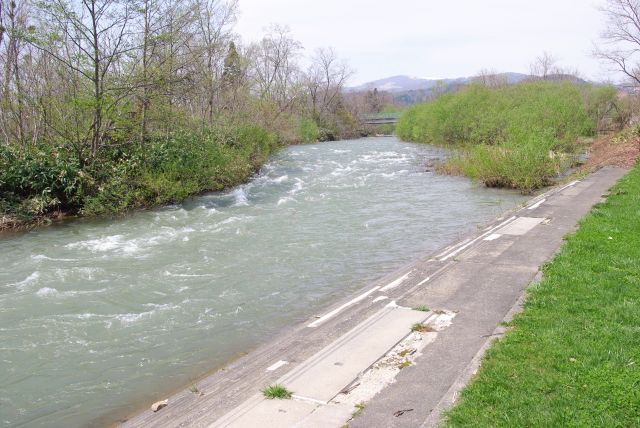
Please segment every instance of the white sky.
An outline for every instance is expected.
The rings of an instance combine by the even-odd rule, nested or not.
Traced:
[[[245,42],[259,40],[269,24],[287,25],[309,54],[317,47],[332,47],[357,71],[350,84],[355,84],[400,74],[422,77],[457,77],[473,75],[482,69],[494,69],[498,71],[528,72],[530,62],[545,50],[558,58],[560,65],[578,69],[584,77],[596,80],[605,80],[609,74],[606,66],[602,66],[590,53],[603,28],[604,19],[597,7],[605,0],[336,0],[239,0],[241,14],[236,29]]]

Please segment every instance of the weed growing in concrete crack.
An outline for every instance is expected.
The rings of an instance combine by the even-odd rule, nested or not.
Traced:
[[[426,333],[427,332],[435,332],[436,330],[432,327],[431,326],[420,323],[416,323],[411,327],[411,331],[414,332]]]
[[[397,366],[401,371],[404,368],[411,366],[412,364],[411,362],[407,360]]]
[[[425,305],[419,305],[421,306],[414,307],[413,310],[418,311],[428,312],[431,310]]]
[[[405,349],[399,352],[398,353],[399,356],[403,358],[407,356],[407,355],[411,355],[416,352],[416,350],[411,348],[407,348],[409,349]]]
[[[355,406],[354,406],[356,410],[352,413],[352,417],[354,418],[360,415],[364,410],[366,406],[367,405],[363,402],[362,402],[355,404]]]
[[[261,391],[266,399],[288,399],[292,397],[292,392],[288,390],[282,385],[277,384],[273,384],[266,387]]]

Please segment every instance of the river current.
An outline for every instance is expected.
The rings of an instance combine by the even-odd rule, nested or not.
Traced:
[[[249,183],[228,191],[196,197],[183,204],[133,214],[121,219],[68,222],[23,234],[0,236],[0,423],[4,426],[86,426],[112,423],[136,410],[142,404],[160,398],[273,336],[286,325],[302,321],[420,255],[435,250],[525,200],[518,193],[484,188],[461,177],[441,176],[425,170],[427,164],[446,155],[443,150],[382,137],[289,147],[276,154]]]

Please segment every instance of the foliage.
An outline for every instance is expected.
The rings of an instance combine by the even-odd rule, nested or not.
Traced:
[[[288,399],[292,397],[292,392],[286,389],[283,385],[278,384],[274,384],[266,387],[262,390],[264,397],[268,399]]]
[[[23,218],[40,214],[64,206],[76,206],[78,202],[78,196],[84,191],[83,174],[77,158],[73,157],[71,151],[65,146],[51,146],[44,144],[24,147],[0,145],[0,200],[3,206],[3,211]]]
[[[638,362],[640,351],[640,250],[638,243],[638,230],[640,198],[640,166],[636,166],[612,191],[607,201],[595,206],[589,216],[583,220],[577,233],[569,238],[562,250],[551,263],[544,268],[544,280],[529,290],[524,312],[511,323],[513,329],[488,351],[477,377],[462,393],[460,404],[448,413],[448,426],[490,426],[494,427],[535,426],[640,426],[640,368]]]
[[[599,121],[615,101],[617,93],[609,87],[580,86],[565,82],[534,81],[514,85],[494,88],[473,84],[456,93],[446,94],[432,102],[412,107],[403,113],[396,128],[398,135],[406,140],[460,148],[458,155],[453,157],[443,169],[460,172],[477,179],[489,186],[511,187],[527,192],[548,184],[564,168],[572,163],[572,157],[580,148],[577,137],[594,135]]]
[[[89,215],[115,214],[136,208],[181,201],[194,194],[205,191],[216,190],[242,182],[261,165],[278,146],[276,136],[257,126],[242,126],[213,128],[200,133],[181,131],[164,138],[156,137],[144,145],[112,145],[103,147],[93,162],[82,168],[66,147],[53,148],[47,144],[42,143],[34,147],[0,146],[0,198],[3,202],[4,211],[25,217],[36,216],[57,209]]]
[[[310,143],[314,142],[319,141],[320,137],[320,129],[314,121],[310,119],[302,118],[299,125],[299,138],[302,143]]]

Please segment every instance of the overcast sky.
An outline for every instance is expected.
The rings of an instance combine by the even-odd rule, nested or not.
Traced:
[[[473,75],[482,69],[494,69],[498,71],[528,72],[531,61],[546,50],[559,59],[560,65],[579,69],[586,78],[601,80],[607,77],[607,69],[591,56],[592,47],[603,28],[603,18],[597,7],[605,0],[318,0],[239,0],[241,14],[236,28],[245,42],[259,40],[269,24],[287,25],[309,53],[320,46],[333,47],[357,72],[350,83],[355,84],[400,74],[422,77],[457,77]]]

